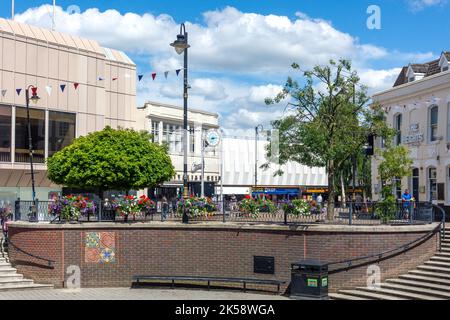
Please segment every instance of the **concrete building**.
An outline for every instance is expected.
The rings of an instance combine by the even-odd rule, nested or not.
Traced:
[[[403,68],[393,88],[374,95],[373,100],[380,103],[387,110],[387,123],[398,131],[393,143],[407,145],[414,163],[410,178],[402,179],[402,189],[409,188],[414,197],[420,201],[432,201],[449,206],[450,202],[450,73],[449,69],[450,52],[443,52],[438,59],[424,64],[411,64]],[[372,163],[373,199],[379,199],[380,188],[377,169],[380,159],[374,156]],[[397,197],[401,198],[401,188],[396,189]],[[381,147],[379,140],[376,147]]]
[[[163,143],[167,143],[172,161],[176,171],[175,177],[169,182],[160,187],[149,190],[149,195],[158,196],[163,194],[169,197],[174,197],[180,194],[183,184],[183,166],[184,162],[183,143],[183,108],[156,102],[147,102],[141,109],[145,114],[139,119],[144,121],[143,128],[153,134],[154,142]],[[219,118],[218,114],[212,113],[188,107],[188,174],[190,194],[200,195],[201,189],[201,171],[196,169],[201,163],[202,142],[206,135],[206,133],[219,128]],[[220,180],[219,165],[219,147],[214,148],[208,147],[205,150],[205,195],[212,196],[214,192],[214,186]]]
[[[36,105],[31,105],[31,122],[36,176],[37,198],[46,201],[51,194],[61,192],[61,187],[53,184],[46,178],[45,158],[71,143],[74,138],[102,129],[107,125],[114,127],[136,127],[136,65],[122,52],[102,47],[95,41],[15,22],[10,20],[0,19],[0,199],[13,200],[19,197],[25,200],[31,200],[31,187],[28,150],[26,125],[25,90],[30,85],[37,87],[40,100]]]
[[[266,154],[266,147],[269,143],[266,136],[261,135],[258,140],[258,147],[255,149],[255,136],[246,135],[234,136],[230,130],[226,130],[223,140],[223,153],[224,169],[223,178],[224,194],[227,196],[236,195],[237,197],[254,193],[262,193],[280,198],[304,196],[314,196],[320,194],[324,195],[327,191],[327,176],[325,168],[313,168],[301,165],[294,162],[290,162],[280,167],[274,163],[266,170],[259,168],[262,164],[267,163]],[[255,189],[255,164],[256,160],[258,164],[258,173],[257,185]],[[285,173],[281,176],[274,176],[275,172],[280,169]],[[254,156],[257,148],[257,157]]]

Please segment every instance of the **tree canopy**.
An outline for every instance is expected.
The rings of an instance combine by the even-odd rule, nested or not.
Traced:
[[[47,159],[48,177],[52,182],[69,187],[94,189],[102,191],[107,190],[133,190],[156,186],[170,179],[176,174],[166,147],[150,142],[151,136],[146,132],[140,132],[130,129],[114,129],[107,127],[101,131],[91,133],[86,136],[75,139],[71,145],[56,153]]]
[[[278,103],[288,98],[289,111],[286,116],[272,123],[274,129],[279,129],[279,163],[284,164],[289,161],[295,161],[308,166],[317,166],[326,168],[328,175],[328,187],[329,191],[328,208],[328,218],[332,219],[334,213],[335,187],[335,176],[345,165],[351,157],[359,153],[367,142],[368,136],[372,134],[384,135],[387,129],[384,119],[384,112],[377,106],[369,107],[368,103],[367,88],[360,84],[360,79],[356,72],[352,70],[350,61],[344,60],[337,62],[331,60],[328,65],[322,66],[318,65],[309,71],[303,71],[303,85],[289,77],[282,91],[274,98],[266,98],[266,104]],[[300,71],[300,66],[294,63],[292,66],[294,70]]]

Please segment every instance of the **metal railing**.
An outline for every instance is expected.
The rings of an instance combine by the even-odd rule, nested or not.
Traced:
[[[379,212],[380,203],[374,202],[360,203],[356,202],[343,204],[335,203],[332,220],[328,216],[326,204],[312,206],[310,210],[299,215],[284,212],[283,207],[283,202],[275,203],[275,211],[269,212],[263,208],[256,214],[245,212],[236,201],[217,201],[213,203],[217,209],[212,212],[190,217],[190,221],[203,221],[257,223],[288,224],[334,224],[361,225],[394,224],[417,224],[432,223],[435,219],[435,210],[442,212],[445,218],[445,213],[442,208],[425,202],[397,203],[391,218],[385,221],[380,217]],[[182,215],[175,202],[169,204],[169,209],[167,213],[162,212],[160,203],[155,210],[128,217],[128,221],[182,221]],[[86,221],[93,222],[122,222],[126,219],[118,215],[110,205],[96,202],[96,209],[94,213],[89,215],[82,215],[78,220],[82,222]],[[60,221],[59,217],[51,214],[50,206],[53,201],[36,201],[36,221],[45,222],[55,222]],[[11,210],[15,221],[29,221],[32,202],[18,199]]]

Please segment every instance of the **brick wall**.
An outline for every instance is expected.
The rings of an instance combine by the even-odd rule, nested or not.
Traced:
[[[81,267],[81,283],[83,287],[104,287],[119,286],[130,287],[132,275],[182,275],[247,277],[290,281],[290,264],[303,259],[313,259],[330,262],[379,253],[400,246],[416,239],[428,232],[432,226],[425,226],[406,232],[406,227],[395,227],[399,232],[349,232],[336,230],[332,231],[322,230],[318,227],[313,227],[307,230],[291,230],[287,228],[258,228],[252,227],[230,228],[225,226],[214,228],[202,226],[164,225],[149,224],[140,226],[119,224],[108,227],[91,224],[72,226],[31,225],[28,227],[21,223],[10,225],[9,230],[11,239],[16,246],[33,254],[56,261],[54,269],[48,269],[43,262],[25,255],[14,248],[10,247],[10,257],[14,266],[27,277],[42,283],[51,283],[58,287],[62,287],[66,276],[64,270],[72,264]],[[429,240],[405,253],[379,263],[383,279],[396,276],[409,270],[429,259],[437,251],[438,237],[436,235]],[[85,257],[85,233],[96,232],[115,232],[116,261],[111,263],[87,263]],[[366,284],[367,265],[359,268],[330,275],[330,291],[358,286]],[[275,275],[262,275],[253,273],[253,257],[255,256],[275,256]]]

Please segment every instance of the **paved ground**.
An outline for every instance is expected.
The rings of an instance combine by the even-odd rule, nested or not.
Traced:
[[[222,291],[185,290],[159,289],[150,289],[110,288],[87,288],[78,290],[60,289],[40,290],[12,291],[0,292],[0,301],[3,300],[287,300],[288,298],[280,296],[238,292]]]

